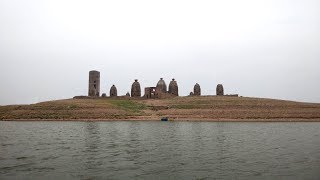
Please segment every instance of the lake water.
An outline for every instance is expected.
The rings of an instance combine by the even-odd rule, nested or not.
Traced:
[[[139,122],[125,121],[99,122],[0,122],[0,179],[20,178],[25,179],[156,179],[320,179],[320,123],[235,123],[197,122]]]

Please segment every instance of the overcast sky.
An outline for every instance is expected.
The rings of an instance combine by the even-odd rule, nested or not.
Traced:
[[[312,102],[320,102],[320,0],[314,0],[180,0],[163,0],[159,1],[147,0],[86,0],[0,0],[0,104],[23,104],[72,97],[76,95],[88,95],[88,71],[93,70],[101,71],[101,92],[108,92],[113,83],[118,87],[118,94],[123,95],[130,90],[133,79],[139,79],[142,87],[155,86],[160,77],[165,78],[167,85],[173,77],[178,81],[180,96],[188,95],[195,83],[200,83],[203,95],[214,95],[217,83],[222,83],[227,94],[238,93],[243,96],[273,98]]]

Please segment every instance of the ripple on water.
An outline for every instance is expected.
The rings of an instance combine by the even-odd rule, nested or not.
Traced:
[[[39,123],[17,122],[0,122],[0,137],[1,141],[0,158],[0,179],[7,177],[41,178],[46,177],[68,177],[78,179],[97,179],[101,178],[120,179],[208,179],[216,178],[221,179],[260,179],[273,179],[278,176],[288,179],[319,179],[320,150],[320,123],[219,123],[197,122],[173,122],[169,123],[151,122],[43,122]]]

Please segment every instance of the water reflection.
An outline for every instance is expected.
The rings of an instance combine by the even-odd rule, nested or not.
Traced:
[[[217,159],[216,157],[217,165],[217,174],[218,172],[219,176],[223,176],[224,175],[223,173],[226,169],[227,168],[231,168],[232,164],[233,163],[228,163],[228,149],[229,151],[228,142],[228,138],[227,140],[225,129],[226,129],[225,125],[227,124],[223,123],[217,123],[216,134],[216,151]]]
[[[101,142],[102,144],[99,126],[99,123],[93,122],[86,122],[85,125],[85,136],[84,134],[85,146],[83,151],[84,165],[86,169],[86,170],[91,171],[93,170],[98,171],[103,163],[102,162],[101,157],[101,153],[103,153],[103,151],[101,151]]]
[[[129,131],[127,139],[125,146],[126,148],[125,147],[126,159],[130,162],[132,162],[141,157],[141,153],[139,153],[144,147],[141,146],[141,140],[140,136],[141,132],[141,126],[138,124],[141,122],[137,122],[135,123],[131,123],[129,126]]]

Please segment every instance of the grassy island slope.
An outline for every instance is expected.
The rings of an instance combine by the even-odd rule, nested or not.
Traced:
[[[70,99],[44,102],[30,105],[20,105],[0,106],[0,119],[3,120],[160,120],[161,117],[168,117],[174,120],[197,120],[220,121],[320,121],[320,104],[267,99],[242,97],[205,96],[199,97],[179,97],[168,99],[150,99],[146,100],[118,98],[118,99],[105,98],[91,99]]]

